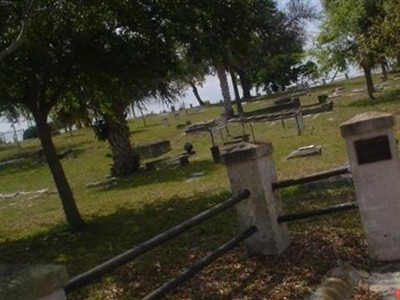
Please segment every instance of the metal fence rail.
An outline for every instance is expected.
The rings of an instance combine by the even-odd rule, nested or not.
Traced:
[[[347,202],[349,203],[345,203],[328,207],[327,207],[320,209],[303,212],[296,213],[292,214],[284,215],[279,216],[277,220],[279,224],[280,223],[283,223],[291,221],[303,219],[311,217],[323,215],[349,210],[356,209],[358,206],[357,202]]]
[[[167,294],[183,283],[190,279],[204,268],[235,247],[241,243],[244,240],[248,238],[252,235],[257,232],[256,226],[252,226],[237,236],[218,248],[213,252],[194,264],[188,269],[173,279],[167,282],[163,285],[146,296],[143,300],[150,300],[159,299]]]
[[[312,174],[307,176],[290,179],[279,181],[275,183],[272,184],[273,191],[274,190],[282,188],[301,184],[311,182],[336,176],[344,174],[350,173],[349,165],[345,167],[342,167],[336,168],[329,170]]]
[[[207,220],[213,216],[249,197],[251,193],[247,190],[243,190],[236,195],[223,202],[218,204],[211,208],[179,224],[160,234],[137,246],[113,258],[70,280],[66,285],[64,289],[67,294],[88,284],[121,266],[131,261],[141,255],[170,240],[178,235],[199,224]]]

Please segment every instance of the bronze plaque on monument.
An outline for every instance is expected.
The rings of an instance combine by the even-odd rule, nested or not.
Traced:
[[[354,143],[357,157],[358,161],[358,164],[366,164],[384,160],[388,160],[392,159],[388,136],[384,135],[369,139],[355,141]]]

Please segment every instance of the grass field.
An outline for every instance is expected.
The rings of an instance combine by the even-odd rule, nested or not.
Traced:
[[[66,265],[71,278],[229,197],[230,191],[225,166],[213,164],[209,148],[211,144],[209,134],[183,135],[184,129],[176,129],[177,124],[193,123],[217,118],[223,110],[221,106],[210,106],[200,110],[194,108],[179,112],[180,116],[168,115],[170,127],[163,127],[160,120],[167,116],[153,115],[146,117],[147,127],[140,118],[129,121],[132,144],[138,144],[160,139],[169,139],[173,149],[162,157],[173,157],[183,152],[183,144],[191,141],[196,152],[188,167],[169,166],[155,171],[142,171],[131,177],[119,180],[115,185],[87,188],[86,184],[104,179],[109,170],[111,160],[107,143],[98,141],[89,127],[53,138],[58,151],[72,149],[74,153],[62,159],[62,163],[81,213],[88,225],[82,233],[70,232],[66,226],[60,202],[50,173],[45,163],[38,158],[39,140],[30,140],[22,143],[22,151],[15,147],[0,148],[0,161],[23,157],[27,158],[17,163],[0,166],[0,194],[20,192],[16,197],[0,199],[0,264],[36,264],[52,263]],[[220,259],[170,295],[170,299],[303,299],[309,295],[327,272],[340,261],[349,262],[363,270],[370,270],[380,265],[368,258],[358,212],[354,211],[289,224],[293,245],[280,257],[249,257],[243,247],[239,247]],[[306,131],[299,137],[293,120],[287,121],[284,129],[278,121],[253,124],[256,142],[271,141],[274,147],[273,159],[280,179],[303,175],[343,165],[347,160],[343,139],[340,135],[339,125],[357,114],[368,111],[390,112],[396,117],[395,136],[400,140],[400,80],[395,80],[391,74],[388,87],[377,93],[377,100],[370,103],[364,93],[350,95],[353,88],[363,88],[363,77],[314,89],[300,99],[303,104],[317,102],[317,95],[341,86],[341,97],[334,99],[335,106],[332,112],[305,117]],[[71,299],[139,299],[238,233],[238,222],[233,208],[119,269],[103,279],[71,295]],[[288,188],[280,191],[286,213],[356,200],[352,185],[344,183],[319,188],[302,186]],[[310,144],[317,144],[323,147],[321,156],[286,160],[285,158],[293,149]],[[244,104],[245,112],[271,104],[272,98]],[[360,287],[353,299],[377,299],[375,295]],[[188,179],[190,173],[205,172],[203,176],[194,181]],[[49,188],[47,193],[25,195],[21,192],[35,191]],[[232,127],[232,131],[241,131],[241,126]]]

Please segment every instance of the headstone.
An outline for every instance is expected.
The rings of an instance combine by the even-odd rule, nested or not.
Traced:
[[[289,154],[286,158],[286,159],[290,159],[298,157],[304,157],[308,156],[321,155],[322,150],[322,146],[320,145],[310,145],[302,147],[301,147],[294,151]]]
[[[190,165],[189,159],[188,157],[190,156],[186,155],[181,155],[179,158],[179,163],[181,167],[188,166],[186,165]]]
[[[210,149],[214,163],[220,163],[220,150],[218,146],[212,146]]]
[[[232,192],[236,193],[241,190],[246,189],[250,191],[250,197],[242,201],[235,206],[239,219],[242,232],[254,224],[259,231],[245,241],[245,245],[249,252],[266,255],[280,255],[290,244],[289,233],[286,224],[279,224],[277,221],[278,216],[282,213],[282,204],[279,197],[272,189],[272,183],[277,181],[274,164],[271,158],[272,148],[272,144],[261,144],[257,145],[248,143],[241,143],[230,148],[225,151],[221,158],[224,164],[226,164]]]
[[[357,116],[340,125],[341,133],[345,140],[358,202],[361,217],[367,241],[368,251],[371,258],[384,261],[400,260],[400,164],[396,142],[393,132],[394,118],[392,114],[373,112],[368,112]]]
[[[326,103],[328,99],[328,95],[326,94],[320,94],[322,95],[318,95],[318,101],[321,105],[322,104]]]
[[[169,125],[168,118],[162,118],[161,121],[162,126],[164,127],[168,127]]]
[[[158,140],[148,143],[136,146],[133,150],[142,158],[152,158],[157,157],[171,150],[171,145],[169,140]]]

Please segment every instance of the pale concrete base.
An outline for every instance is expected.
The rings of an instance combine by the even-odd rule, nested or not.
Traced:
[[[324,280],[322,284],[318,287],[314,294],[310,298],[310,300],[347,300],[351,298],[354,289],[358,284],[360,280],[360,275],[357,269],[350,265],[345,265],[335,269],[330,272],[330,276]]]
[[[244,143],[234,146],[222,155],[222,160],[227,166],[231,189],[234,194],[242,189],[248,189],[251,194],[249,198],[242,201],[236,205],[236,209],[239,219],[241,229],[244,230],[253,225],[257,226],[258,232],[244,242],[248,252],[253,253],[267,255],[279,255],[290,245],[290,239],[288,230],[286,224],[279,224],[277,221],[278,216],[282,213],[282,207],[280,199],[272,190],[272,183],[277,181],[274,165],[269,155],[273,149],[270,144],[256,145]]]
[[[371,258],[383,261],[389,261],[400,260],[400,164],[395,137],[393,133],[394,117],[390,114],[368,112],[357,116],[341,125],[341,132],[345,140],[361,217],[366,238],[369,254]]]
[[[47,296],[43,297],[37,300],[65,300],[67,299],[65,293],[63,292],[65,291],[60,289],[60,290],[55,291],[51,294]]]
[[[400,271],[396,272],[380,273],[373,273],[365,280],[369,285],[370,290],[378,293],[382,296],[382,300],[398,300],[400,296],[396,299],[396,290],[400,290]]]

